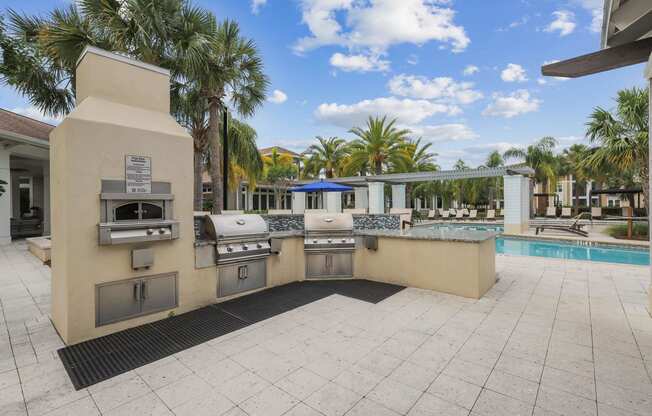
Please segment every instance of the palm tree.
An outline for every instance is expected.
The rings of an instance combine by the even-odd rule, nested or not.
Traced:
[[[422,144],[422,138],[414,140],[408,139],[401,147],[401,152],[396,152],[390,156],[390,172],[398,173],[432,171],[438,170],[439,167],[433,162],[436,154],[429,151],[433,143],[426,143]],[[411,207],[412,196],[414,187],[412,183],[406,183],[406,198],[408,202],[408,207]]]
[[[569,148],[565,149],[560,156],[560,174],[572,175],[575,182],[573,189],[574,204],[579,210],[579,184],[587,179],[587,169],[583,168],[582,163],[588,156],[588,147],[583,144],[572,144]]]
[[[306,158],[305,169],[304,171],[311,175],[318,176],[322,170],[325,174],[326,178],[332,178],[341,173],[343,167],[343,163],[348,154],[348,148],[345,140],[335,137],[331,137],[327,139],[317,135],[317,143],[311,145],[305,153]]]
[[[356,126],[349,131],[359,138],[350,143],[350,149],[351,155],[346,170],[350,173],[356,173],[371,169],[376,175],[380,175],[387,166],[391,158],[395,163],[395,158],[405,154],[403,150],[403,146],[410,131],[406,129],[399,129],[395,127],[396,119],[387,122],[387,116],[380,118],[369,117],[365,130]]]
[[[616,108],[613,113],[599,107],[594,110],[587,123],[587,132],[590,142],[597,145],[584,160],[582,165],[601,169],[607,168],[613,171],[631,171],[638,180],[644,193],[645,201],[649,201],[649,153],[648,142],[649,116],[648,111],[649,95],[647,89],[633,88],[619,91],[616,100]]]
[[[206,101],[197,91],[197,86],[187,75],[184,68],[204,55],[200,48],[214,30],[215,18],[208,11],[190,6],[186,0],[170,0],[155,2],[144,0],[132,0],[127,2],[80,0],[74,4],[52,11],[46,18],[25,16],[8,10],[9,25],[0,25],[0,47],[3,53],[0,63],[0,81],[15,88],[43,113],[53,116],[66,116],[75,106],[75,70],[78,57],[88,44],[109,50],[122,52],[148,63],[165,67],[171,71],[171,112],[188,130],[194,139],[195,161],[195,182],[194,203],[195,209],[201,209],[201,164],[207,145]]]
[[[500,184],[501,178],[497,176],[490,187],[489,185],[489,204],[492,209],[495,208],[494,204],[496,200],[500,200]],[[496,168],[504,165],[504,161],[502,155],[497,150],[493,150],[488,156],[485,162],[485,166],[488,168]]]
[[[535,180],[543,185],[544,192],[549,193],[556,187],[557,173],[557,161],[554,153],[554,149],[558,142],[553,137],[544,137],[525,149],[514,147],[506,151],[503,155],[506,159],[519,159],[535,171]]]
[[[263,104],[269,83],[267,76],[263,72],[263,63],[254,41],[241,36],[238,24],[233,21],[227,20],[214,28],[206,42],[197,48],[203,52],[203,59],[188,60],[188,72],[191,78],[196,81],[203,97],[207,100],[208,112],[208,132],[211,162],[212,198],[213,213],[220,213],[223,204],[222,195],[222,147],[220,141],[221,116],[226,112],[229,104],[240,116],[251,117],[257,108]]]

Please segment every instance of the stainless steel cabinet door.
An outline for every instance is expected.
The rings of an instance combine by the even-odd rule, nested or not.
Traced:
[[[352,277],[353,273],[353,268],[352,253],[338,253],[332,255],[331,266],[330,271],[330,275],[336,277]]]
[[[306,278],[319,278],[324,277],[328,275],[328,260],[325,254],[307,254],[305,258],[306,264]]]
[[[99,326],[122,320],[137,315],[141,313],[140,290],[140,280],[130,280],[96,286],[96,325]]]
[[[238,293],[265,287],[266,285],[266,260],[262,259],[242,264],[237,264],[218,267],[219,278],[218,297],[222,297],[232,295]]]
[[[163,275],[150,277],[142,279],[141,293],[142,303],[142,314],[155,312],[167,309],[172,309],[178,305],[177,288],[177,273],[171,273]]]

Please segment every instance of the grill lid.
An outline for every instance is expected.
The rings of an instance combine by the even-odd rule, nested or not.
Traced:
[[[252,214],[245,214],[241,215],[206,215],[206,230],[209,236],[217,241],[221,240],[250,238],[267,238],[269,232],[267,224],[260,215]]]
[[[321,232],[342,231],[353,232],[353,218],[351,214],[345,213],[315,213],[313,214],[305,214],[304,219],[304,227],[307,232]]]

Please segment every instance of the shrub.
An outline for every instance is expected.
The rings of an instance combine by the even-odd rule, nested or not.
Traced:
[[[607,227],[606,233],[612,237],[617,238],[627,238],[627,224],[618,224]],[[642,239],[648,237],[648,224],[638,223],[634,223],[633,228],[632,236],[636,239]]]

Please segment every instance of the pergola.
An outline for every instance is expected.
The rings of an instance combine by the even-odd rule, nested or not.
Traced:
[[[485,168],[387,174],[364,176],[353,176],[328,179],[329,181],[354,187],[356,209],[368,210],[369,214],[377,214],[384,213],[385,207],[384,184],[392,185],[392,209],[406,209],[406,184],[411,183],[469,179],[504,177],[505,224],[506,232],[521,233],[527,230],[530,213],[530,178],[535,172],[531,167],[520,165],[492,168]],[[341,202],[341,193],[331,192],[326,195],[326,206],[329,212],[338,212],[342,211]],[[305,208],[305,196],[301,194],[293,194],[293,212],[303,212]],[[307,179],[298,183],[309,183]]]
[[[595,52],[545,66],[542,69],[543,75],[574,78],[606,71],[644,62],[648,63],[644,74],[652,90],[652,0],[605,0],[601,44],[601,50]],[[652,284],[648,291],[650,310],[652,312]],[[652,104],[649,110],[652,114]]]

